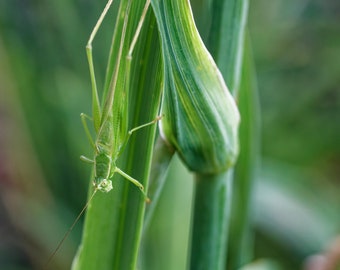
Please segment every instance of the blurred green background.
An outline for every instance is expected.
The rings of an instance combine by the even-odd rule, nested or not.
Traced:
[[[91,167],[79,161],[79,155],[91,153],[91,149],[82,128],[79,116],[80,112],[91,113],[90,81],[85,53],[85,46],[91,30],[105,3],[86,0],[32,1],[13,0],[0,2],[0,241],[0,269],[39,269],[84,205]],[[340,18],[340,2],[315,0],[291,1],[276,0],[272,1],[259,0],[250,2],[248,26],[252,44],[257,76],[261,114],[261,164],[256,176],[253,203],[252,227],[254,231],[253,241],[249,242],[254,259],[269,258],[282,269],[302,269],[307,258],[316,253],[325,254],[340,233]],[[163,255],[172,262],[167,269],[184,269],[186,262],[187,239],[192,187],[191,181],[180,181],[179,173],[188,174],[181,168],[179,172],[170,172],[171,181],[167,181],[154,221],[148,233],[154,238],[154,249],[164,249]],[[117,5],[115,4],[93,44],[98,84],[102,85]],[[66,242],[55,260],[55,268],[67,269],[73,257],[80,238],[81,228],[79,224]],[[172,168],[179,166],[175,161]],[[172,223],[167,222],[170,214]],[[159,256],[157,260],[166,259]]]

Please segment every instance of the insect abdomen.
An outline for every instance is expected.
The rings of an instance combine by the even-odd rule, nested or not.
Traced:
[[[95,156],[95,184],[98,185],[105,179],[108,179],[110,174],[111,166],[111,157],[104,153],[100,153]]]

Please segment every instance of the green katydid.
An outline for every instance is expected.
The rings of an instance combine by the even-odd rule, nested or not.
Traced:
[[[126,45],[125,36],[132,0],[129,0],[124,18],[124,22],[121,34],[119,49],[108,93],[104,102],[103,109],[100,105],[96,83],[92,53],[92,43],[103,20],[111,5],[114,0],[109,0],[106,5],[91,33],[90,37],[86,46],[87,57],[90,71],[92,90],[92,112],[93,116],[92,118],[82,113],[81,118],[86,134],[94,150],[94,160],[81,156],[81,160],[94,165],[94,189],[92,194],[80,213],[62,239],[50,257],[47,263],[49,263],[59,249],[90,203],[97,191],[108,192],[112,189],[112,178],[115,173],[119,174],[139,188],[146,202],[149,201],[143,186],[140,182],[121,170],[116,165],[117,159],[124,149],[132,133],[140,129],[148,126],[154,124],[161,119],[161,116],[156,117],[154,120],[127,131],[128,111],[128,99],[130,68],[133,51],[142,27],[147,12],[150,4],[150,0],[146,0],[144,8],[135,33],[131,42],[126,59],[122,59],[123,46]],[[119,68],[122,61],[126,61],[123,84],[117,85]],[[96,133],[96,139],[93,140],[86,121],[92,119]],[[120,101],[115,103],[114,100]]]
[[[95,76],[92,55],[92,42],[113,0],[109,0],[105,8],[91,34],[86,48],[92,84],[93,109],[93,120],[94,126],[97,136],[94,142],[91,136],[86,121],[89,117],[81,113],[81,118],[88,138],[95,151],[94,160],[91,160],[83,156],[80,158],[84,161],[89,162],[94,164],[94,173],[95,177],[94,182],[94,193],[98,190],[105,192],[109,192],[112,188],[112,183],[110,179],[114,173],[118,173],[138,187],[143,194],[146,200],[148,200],[142,184],[138,181],[125,173],[116,166],[116,161],[122,151],[126,145],[128,139],[133,132],[159,121],[160,117],[150,122],[134,128],[127,132],[126,124],[127,120],[128,106],[127,101],[128,95],[130,68],[133,50],[142,26],[150,1],[147,1],[142,15],[127,56],[126,61],[124,84],[118,87],[117,82],[118,76],[118,72],[120,65],[126,30],[126,26],[128,21],[128,12],[125,16],[121,37],[118,56],[116,62],[114,73],[112,78],[109,92],[105,101],[103,109],[100,108]],[[118,100],[118,106],[113,106],[114,99]],[[132,0],[128,4],[128,10],[131,6]]]

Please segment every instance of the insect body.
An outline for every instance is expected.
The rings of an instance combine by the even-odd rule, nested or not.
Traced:
[[[147,1],[141,18],[131,44],[126,60],[125,65],[121,67],[125,69],[123,83],[117,83],[119,70],[121,66],[123,46],[125,41],[126,27],[128,20],[128,15],[125,15],[118,54],[108,93],[104,105],[103,110],[100,108],[92,57],[92,42],[105,15],[113,0],[109,0],[94,29],[86,46],[90,72],[92,85],[92,91],[93,103],[92,107],[93,115],[93,122],[97,135],[95,142],[93,141],[88,128],[86,120],[91,118],[81,113],[81,118],[88,138],[95,151],[94,161],[82,156],[81,159],[87,162],[94,164],[94,193],[98,190],[105,192],[109,192],[112,188],[112,183],[111,179],[115,173],[118,173],[138,187],[142,192],[147,202],[148,199],[141,183],[124,172],[116,166],[116,161],[122,151],[125,147],[129,137],[135,131],[146,126],[156,123],[161,117],[157,117],[155,120],[127,131],[128,107],[127,96],[128,98],[129,84],[130,66],[132,58],[132,53],[143,23],[144,18],[149,5],[151,1]],[[127,11],[129,11],[132,1],[130,0],[127,7]]]
[[[120,134],[115,136],[113,112],[115,111],[111,109],[99,129],[96,141],[94,143],[90,135],[88,127],[86,123],[86,118],[90,118],[84,114],[81,114],[82,121],[84,125],[84,128],[95,151],[94,160],[91,160],[83,156],[80,157],[84,161],[94,164],[94,181],[95,193],[98,189],[103,192],[109,192],[112,188],[112,181],[110,180],[116,172],[118,173],[138,187],[144,195],[146,201],[149,201],[144,191],[143,185],[137,180],[128,175],[116,166],[116,161],[123,149],[124,149],[129,138],[132,133],[142,128],[153,124],[160,120],[161,116],[155,117],[157,118],[150,122],[137,127],[125,133],[121,130],[120,130],[125,136],[122,141]],[[121,128],[122,125],[116,124]],[[123,111],[117,111],[120,113]]]
[[[111,179],[116,172],[138,187],[141,191],[147,203],[149,200],[143,186],[140,182],[124,172],[116,166],[116,161],[124,149],[132,133],[147,126],[154,124],[161,119],[161,116],[156,117],[153,121],[143,124],[128,131],[127,127],[128,115],[128,99],[130,68],[133,50],[142,27],[146,13],[150,4],[150,0],[147,0],[135,33],[131,42],[126,58],[122,60],[123,48],[126,44],[125,35],[132,0],[128,1],[122,30],[120,40],[119,49],[116,60],[115,67],[113,71],[109,89],[106,95],[103,108],[100,105],[96,83],[92,54],[92,42],[113,0],[109,0],[97,22],[90,36],[86,49],[90,72],[92,88],[92,97],[93,101],[92,106],[92,118],[82,113],[81,118],[86,134],[94,150],[94,156],[93,160],[81,155],[81,160],[94,165],[94,190],[82,210],[50,256],[46,264],[46,267],[57,252],[76,224],[90,203],[97,191],[108,192],[113,188]],[[95,141],[93,140],[87,124],[87,120],[92,120],[96,133],[96,137]],[[124,68],[123,79],[118,80],[118,75],[120,68]],[[122,62],[125,65],[121,66]]]
[[[114,152],[113,145],[113,140],[112,136],[113,132],[112,121],[111,123],[108,121],[112,120],[112,117],[108,117],[101,129],[96,142],[95,147],[96,154],[94,160],[94,184],[97,189],[101,191],[108,192],[112,189],[112,181],[107,179],[112,178],[113,174],[111,171],[111,167],[115,168],[115,161],[112,160],[112,153]]]

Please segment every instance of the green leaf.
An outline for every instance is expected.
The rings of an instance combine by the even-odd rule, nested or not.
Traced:
[[[98,192],[90,204],[87,211],[81,246],[79,248],[77,256],[74,261],[73,269],[135,269],[142,228],[145,202],[139,190],[116,173],[113,178],[113,190],[109,193],[105,194]],[[129,110],[129,129],[153,120],[159,111],[161,89],[160,84],[162,76],[160,72],[160,48],[158,40],[158,35],[153,14],[149,12],[147,16],[133,55],[133,59],[131,64]],[[147,190],[150,164],[156,129],[156,124],[132,135],[126,148],[118,160],[118,165],[122,170],[140,181]],[[133,1],[132,3],[122,55],[123,62],[127,53],[144,5],[141,1]],[[117,38],[121,29],[122,19],[128,1],[121,1],[107,72],[106,82],[111,81],[113,68],[117,53]],[[117,81],[124,80],[124,73],[119,72]],[[91,182],[89,194],[93,191]],[[110,83],[106,83],[105,90]]]

